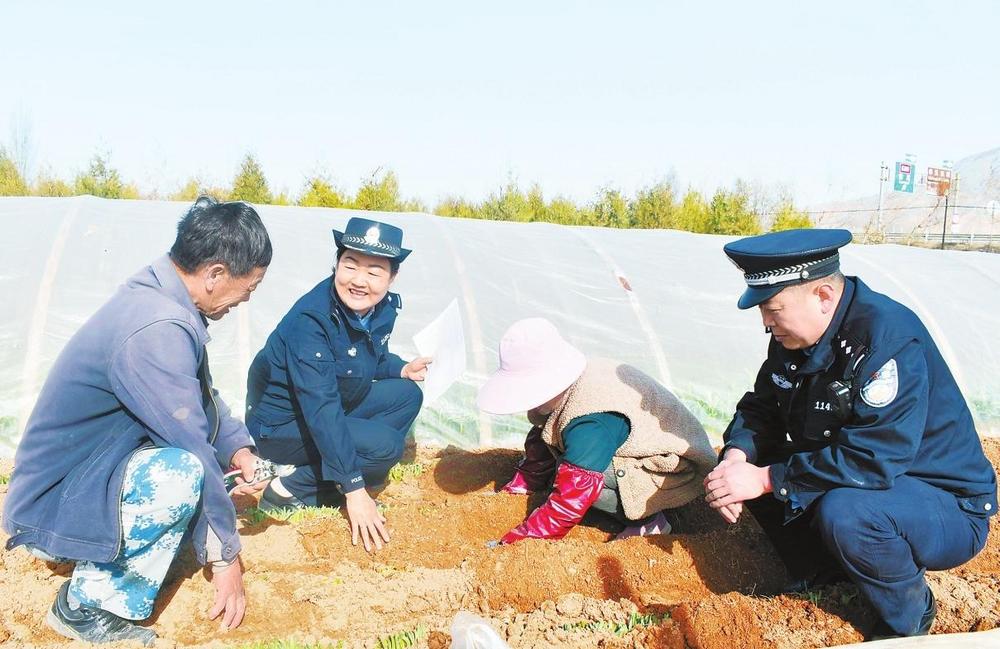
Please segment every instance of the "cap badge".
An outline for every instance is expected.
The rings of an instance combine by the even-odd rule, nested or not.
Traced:
[[[364,237],[364,240],[367,245],[374,246],[378,245],[380,241],[380,228],[376,225],[372,225],[367,231]]]

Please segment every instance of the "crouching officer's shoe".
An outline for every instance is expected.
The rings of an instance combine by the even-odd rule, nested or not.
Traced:
[[[69,586],[68,580],[60,588],[46,619],[48,625],[61,635],[76,640],[95,644],[131,640],[138,640],[146,646],[152,646],[157,636],[153,630],[140,626],[129,620],[102,609],[82,605],[75,609],[71,608],[67,598]]]
[[[838,567],[823,567],[818,570],[809,577],[792,578],[779,589],[776,594],[788,594],[790,595],[801,594],[826,586],[831,586],[840,583],[849,582],[847,575]]]
[[[928,588],[929,602],[927,608],[921,618],[920,624],[916,631],[908,635],[917,636],[927,635],[935,619],[937,610],[936,603],[933,593]],[[899,634],[880,619],[870,633],[867,639],[869,641],[874,641],[894,638],[905,637],[903,634]]]
[[[301,509],[306,506],[304,502],[293,495],[285,496],[278,494],[269,483],[261,495],[258,507],[265,512],[272,512],[284,510],[292,510]]]

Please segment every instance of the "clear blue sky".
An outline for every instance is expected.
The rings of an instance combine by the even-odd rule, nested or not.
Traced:
[[[396,170],[403,193],[431,204],[447,192],[481,199],[512,174],[524,185],[538,180],[549,196],[559,193],[584,201],[606,184],[631,192],[672,172],[680,184],[708,191],[739,178],[789,186],[799,204],[877,192],[878,164],[915,152],[921,164],[962,157],[1000,145],[1000,4],[993,2],[518,2],[488,3],[452,2],[46,2],[15,0],[0,8],[0,141],[9,142],[10,124],[31,124],[34,171],[44,164],[68,180],[96,151],[108,151],[125,178],[170,193],[191,175],[228,184],[246,151],[257,155],[274,189],[298,193],[307,175],[322,170],[349,190],[379,166]]]

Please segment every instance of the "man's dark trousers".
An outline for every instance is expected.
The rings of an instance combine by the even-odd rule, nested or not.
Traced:
[[[924,579],[925,569],[944,570],[958,566],[974,557],[985,545],[989,526],[987,517],[967,513],[960,508],[954,495],[910,476],[897,477],[892,487],[885,490],[835,488],[821,497],[810,511],[782,526],[784,505],[769,495],[745,503],[772,541],[795,579],[828,568],[829,556],[835,559],[890,628],[902,635],[911,635],[916,631],[930,600],[930,591]]]
[[[371,391],[351,410],[345,409],[347,430],[354,443],[360,468],[367,487],[379,486],[385,482],[388,472],[402,458],[406,435],[418,415],[422,402],[422,392],[413,381],[406,379],[384,379],[372,383]],[[256,439],[260,455],[278,463],[297,465],[295,473],[281,479],[282,484],[295,496],[310,506],[340,504],[341,497],[334,484],[319,480],[321,457],[311,437],[301,433],[297,422],[293,421],[273,432],[269,437]]]

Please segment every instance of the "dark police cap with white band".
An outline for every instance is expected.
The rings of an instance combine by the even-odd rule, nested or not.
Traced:
[[[851,241],[852,236],[849,231],[841,229],[795,229],[740,239],[725,245],[724,250],[729,259],[743,272],[747,287],[738,302],[739,309],[747,309],[760,304],[777,294],[785,287],[806,282],[827,276],[839,270],[839,249]]]
[[[410,254],[411,250],[402,248],[402,230],[395,226],[359,217],[352,217],[348,222],[343,233],[334,228],[333,233],[337,248],[347,248],[371,255],[388,258],[400,263]]]

